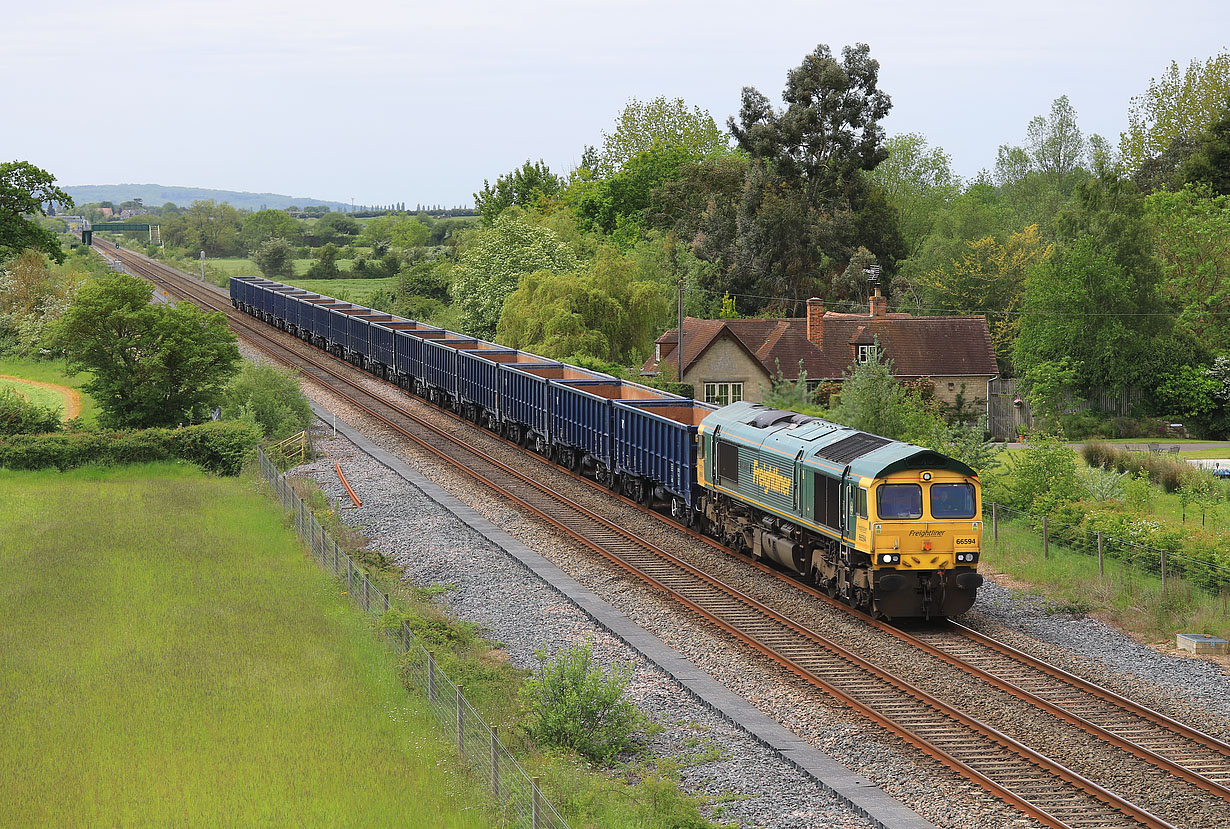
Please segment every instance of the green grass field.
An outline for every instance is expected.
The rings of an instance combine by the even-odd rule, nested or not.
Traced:
[[[0,822],[1,826],[485,826],[480,800],[452,768],[451,752],[434,737],[427,720],[398,682],[396,661],[326,575],[305,555],[277,506],[253,490],[253,481],[208,477],[190,467],[167,464],[65,473],[0,473],[0,603],[6,616],[0,630],[0,698],[5,715],[0,734]]]
[[[299,288],[328,296],[338,297],[342,295],[348,301],[360,304],[366,303],[372,294],[380,290],[396,290],[399,280],[395,277],[373,279],[316,279],[296,278],[287,283]]]
[[[97,421],[98,409],[94,400],[81,389],[89,379],[89,374],[83,373],[70,377],[64,373],[64,364],[62,360],[48,361],[38,361],[26,358],[10,357],[0,357],[0,374],[12,376],[69,387],[78,390],[81,395],[82,411],[81,418],[86,425],[95,425]],[[38,389],[39,396],[48,395],[46,400],[30,398],[41,405],[51,405],[62,406],[62,398],[58,395]],[[33,387],[24,386],[21,391],[34,393]]]
[[[250,258],[210,258],[205,261],[210,265],[229,276],[260,276],[260,270]],[[300,258],[294,260],[295,273],[301,276],[306,274],[311,265],[316,260],[309,258]],[[353,264],[353,260],[345,259],[338,259],[336,263],[341,270],[348,270]]]

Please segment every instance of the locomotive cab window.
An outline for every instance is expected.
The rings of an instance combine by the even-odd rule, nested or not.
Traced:
[[[880,520],[914,520],[922,517],[922,490],[918,484],[909,483],[907,484],[882,484],[877,491],[877,511]]]
[[[930,487],[931,513],[934,518],[974,518],[976,501],[973,486],[966,483],[956,484],[934,484]]]
[[[857,496],[857,511],[859,518],[868,519],[868,491],[864,488],[859,488]]]

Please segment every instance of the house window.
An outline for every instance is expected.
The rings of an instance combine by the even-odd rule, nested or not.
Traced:
[[[857,345],[857,363],[862,364],[877,361],[878,346],[874,345]]]
[[[743,400],[743,382],[706,382],[704,386],[705,402],[722,406]]]

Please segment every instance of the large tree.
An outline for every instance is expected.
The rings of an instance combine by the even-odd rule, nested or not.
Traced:
[[[498,177],[494,185],[484,178],[482,190],[474,194],[475,206],[485,225],[491,225],[502,211],[510,206],[534,207],[560,192],[563,186],[563,180],[552,172],[542,159],[537,162],[527,161],[519,168]]]
[[[1189,186],[1177,192],[1160,191],[1150,194],[1145,200],[1147,214],[1164,275],[1163,292],[1179,313],[1178,325],[1217,352],[1230,353],[1230,196],[1212,197]]]
[[[189,303],[151,305],[153,286],[133,275],[117,274],[91,281],[78,292],[71,306],[57,325],[56,343],[63,349],[71,372],[90,371],[91,377],[85,387],[101,408],[100,423],[117,428],[138,428],[176,425],[205,419],[241,360],[236,343],[221,314],[206,312]]]
[[[606,177],[620,169],[629,161],[646,152],[663,147],[681,147],[691,158],[701,158],[728,151],[728,142],[708,112],[697,107],[689,108],[683,100],[659,97],[645,103],[634,98],[630,99],[618,118],[613,133],[602,132],[604,140],[601,151],[588,153],[587,163],[593,166],[591,172],[600,177]]]
[[[960,180],[952,171],[951,156],[940,147],[932,147],[921,133],[905,133],[888,139],[884,144],[888,154],[885,160],[876,166],[869,175],[899,216],[901,231],[910,252],[916,251],[930,231],[936,216],[960,191]]]
[[[61,188],[54,186],[55,176],[25,161],[0,162],[0,261],[12,254],[30,248],[43,252],[59,263],[64,261],[64,252],[56,235],[26,217],[46,214],[48,204],[55,202],[68,207],[73,206],[73,200]]]
[[[463,330],[471,335],[489,339],[495,335],[505,298],[516,289],[520,276],[542,270],[558,273],[574,270],[578,261],[572,251],[552,230],[525,222],[517,208],[510,208],[502,213],[492,226],[477,231],[460,250],[450,289],[453,301],[460,309]]]
[[[888,95],[877,88],[879,66],[865,44],[844,48],[840,63],[823,44],[787,74],[783,110],[775,109],[768,98],[752,87],[744,87],[739,116],[727,122],[739,145],[752,159],[738,218],[736,269],[744,273],[740,281],[754,283],[759,293],[780,298],[795,298],[816,291],[828,294],[828,283],[861,244],[891,269],[897,258],[904,256],[904,245],[892,210],[864,176],[887,156],[880,121],[892,106]]]
[[[1230,52],[1223,52],[1205,61],[1193,60],[1184,71],[1173,60],[1162,77],[1152,79],[1145,94],[1132,98],[1129,108],[1127,130],[1121,134],[1120,148],[1127,170],[1135,172],[1148,161],[1166,153],[1178,139],[1194,138],[1204,132],[1224,114],[1230,102]]]
[[[587,270],[556,274],[546,270],[522,276],[517,289],[505,301],[498,329],[498,341],[510,346],[561,359],[586,356],[624,365],[646,357],[654,333],[667,317],[671,304],[662,283],[637,272],[635,264],[610,247],[600,248],[595,259]]]
[[[301,227],[299,222],[284,210],[267,209],[243,215],[242,220],[241,239],[246,250],[254,252],[264,241],[274,238],[282,238],[293,244],[298,242],[301,236]]]

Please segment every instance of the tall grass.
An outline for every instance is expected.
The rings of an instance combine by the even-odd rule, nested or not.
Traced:
[[[1032,589],[1051,599],[1056,611],[1098,615],[1129,631],[1173,645],[1175,632],[1208,633],[1230,639],[1230,594],[1212,595],[1173,577],[1168,578],[1165,590],[1159,577],[1107,556],[1103,559],[1105,576],[1099,576],[1097,557],[1066,549],[1052,541],[1049,558],[1044,556],[1041,538],[1031,529],[1001,523],[997,542],[988,531],[982,561],[991,568],[1031,585]]]
[[[1193,467],[1176,456],[1169,456],[1154,452],[1130,451],[1102,441],[1089,441],[1080,446],[1080,453],[1089,466],[1129,473],[1135,475],[1143,472],[1155,483],[1159,484],[1168,494],[1177,491],[1192,474]]]
[[[398,684],[395,660],[303,552],[277,508],[240,481],[208,477],[185,466],[159,465],[58,474],[0,472],[0,532],[0,700],[4,700],[4,727],[0,729],[0,826],[484,825],[479,798],[451,770],[450,752],[434,737],[426,716]]]

